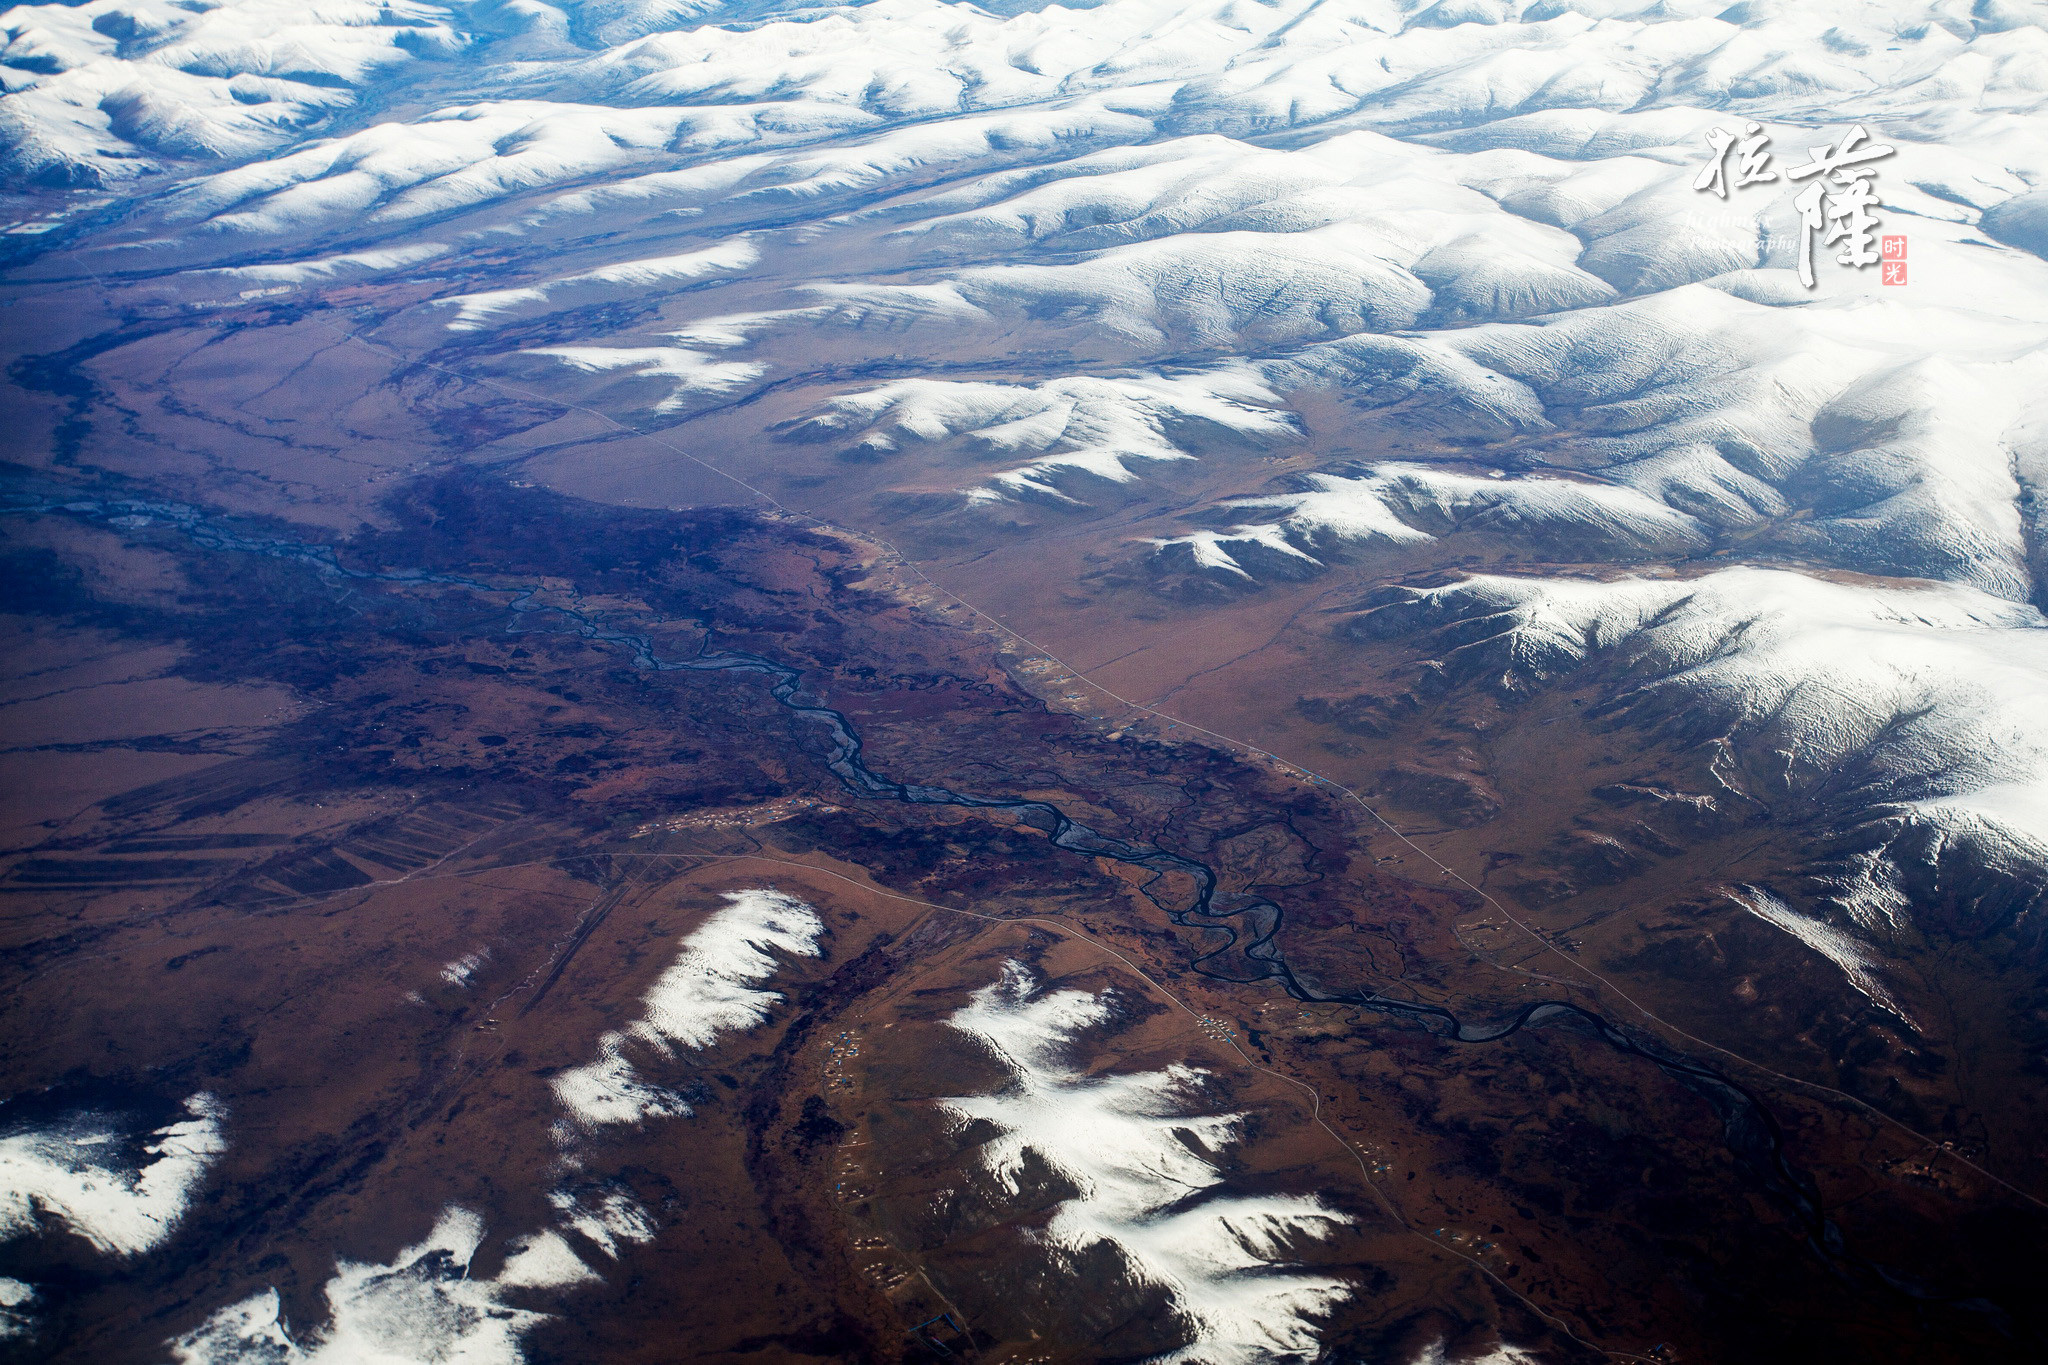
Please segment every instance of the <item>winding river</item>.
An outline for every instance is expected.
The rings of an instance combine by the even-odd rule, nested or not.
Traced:
[[[667,672],[712,672],[759,676],[777,703],[822,732],[824,764],[856,798],[1016,812],[1062,850],[1143,868],[1156,874],[1146,890],[1176,924],[1224,934],[1224,942],[1192,960],[1197,973],[1236,984],[1273,980],[1299,1001],[1350,1005],[1402,1020],[1459,1044],[1484,1045],[1539,1026],[1565,1026],[1657,1068],[1704,1099],[1720,1120],[1728,1150],[1757,1184],[1799,1227],[1809,1247],[1846,1275],[1907,1294],[1998,1315],[1988,1303],[1952,1300],[1851,1252],[1823,1206],[1814,1180],[1789,1160],[1782,1127],[1758,1095],[1715,1068],[1569,1000],[1532,1001],[1490,1024],[1471,1023],[1446,1007],[1387,996],[1374,991],[1328,992],[1302,979],[1274,946],[1285,912],[1271,899],[1247,896],[1231,909],[1216,906],[1216,871],[1196,858],[1103,835],[1047,801],[973,794],[885,778],[867,765],[859,732],[847,716],[804,692],[802,671],[752,652],[707,650],[686,658],[663,658],[647,637],[613,627],[591,613],[537,601],[542,587],[511,588],[457,575],[348,567],[331,546],[240,532],[198,508],[174,503],[18,491],[0,498],[0,511],[26,515],[66,515],[130,530],[159,526],[177,530],[204,549],[292,560],[334,579],[405,584],[439,584],[513,596],[507,631],[570,634],[619,648],[642,669]],[[1178,873],[1195,888],[1182,905],[1166,905],[1150,890]]]

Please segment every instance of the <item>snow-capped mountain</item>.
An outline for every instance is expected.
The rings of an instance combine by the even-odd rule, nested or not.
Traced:
[[[191,318],[249,302],[308,308],[349,289],[355,336],[456,372],[729,453],[723,466],[782,497],[795,477],[846,490],[808,503],[872,527],[913,509],[956,539],[985,540],[1020,501],[1088,525],[1140,504],[1155,514],[1127,554],[1234,590],[1373,567],[1389,548],[1504,536],[1538,563],[1752,562],[1780,573],[1923,579],[1929,587],[1815,585],[1854,615],[1941,616],[1940,584],[1997,597],[2012,659],[2035,653],[2048,266],[2037,254],[2048,36],[2037,8],[2015,3],[1631,3],[1585,0],[976,7],[905,0],[859,5],[127,5],[101,1],[10,12],[5,127],[18,180],[98,187],[100,197],[21,240],[63,241],[20,273],[54,281],[89,269],[127,298]],[[1785,169],[1863,124],[1897,151],[1879,165],[1886,226],[1911,242],[1907,289],[1823,258],[1815,289],[1801,288],[1789,173],[1718,197],[1692,188],[1710,128],[1758,122]],[[1972,755],[1948,752],[1948,790],[1913,811],[2048,847],[2038,802],[1971,797]],[[1590,607],[1587,629],[1623,635],[1634,617]],[[1865,594],[1930,593],[1925,613]]]
[[[598,0],[90,0],[7,12],[0,121],[13,297],[40,312],[9,355],[54,356],[119,400],[125,423],[86,454],[108,470],[182,470],[224,505],[352,527],[402,475],[468,461],[621,505],[768,504],[877,537],[1014,625],[1135,700],[1157,700],[1246,652],[1225,630],[1203,655],[1202,622],[1284,600],[1267,635],[1377,664],[1382,648],[1510,709],[1553,686],[1589,687],[1646,752],[1714,751],[1720,790],[1677,799],[1750,812],[1767,793],[1811,854],[1718,894],[1840,970],[1862,1000],[1920,1027],[1892,968],[1906,938],[2012,936],[2038,968],[2048,889],[2048,10],[2028,0],[1034,0]],[[1904,253],[1855,267],[1801,215],[1808,168],[1859,138],[1875,146],[1876,227]],[[691,1038],[643,1021],[554,1086],[585,1121],[689,1110],[635,1077],[618,1044]],[[1699,189],[1720,138],[1771,155],[1767,178]],[[1352,1291],[1303,1281],[1287,1339],[1309,1353],[1315,1309]],[[404,1256],[464,1266],[474,1235],[447,1223]],[[991,1044],[1030,1013],[1021,996],[963,1019]],[[1181,663],[1122,682],[1123,632]],[[960,1103],[1029,1145],[1035,1110]],[[88,346],[87,315],[130,329],[118,345]],[[1256,704],[1173,713],[1225,728]],[[262,1302],[240,1306],[252,1341],[276,1324]],[[280,374],[318,375],[318,399],[290,396]],[[816,921],[766,941],[808,954]],[[1301,688],[1264,677],[1282,713]],[[1020,1078],[1052,1063],[1008,1051]]]

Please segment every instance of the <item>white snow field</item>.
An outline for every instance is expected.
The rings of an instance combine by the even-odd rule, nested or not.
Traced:
[[[54,1224],[77,1234],[103,1255],[134,1258],[158,1245],[174,1231],[207,1173],[227,1147],[221,1130],[226,1109],[204,1092],[185,1102],[187,1116],[143,1137],[127,1132],[110,1116],[90,1112],[74,1115],[57,1124],[0,1135],[0,1241],[6,1241]]]
[[[462,1361],[470,1365],[515,1365],[524,1358],[520,1338],[546,1315],[506,1304],[505,1290],[561,1289],[595,1278],[559,1233],[548,1231],[519,1240],[495,1280],[472,1277],[469,1264],[484,1241],[483,1221],[472,1212],[454,1206],[443,1211],[424,1241],[400,1250],[387,1265],[342,1262],[324,1288],[329,1320],[316,1331],[295,1337],[282,1317],[282,1300],[275,1290],[264,1291],[216,1312],[205,1324],[169,1344],[178,1365],[359,1365],[366,1362]]]
[[[775,953],[816,957],[824,927],[813,909],[795,898],[770,890],[755,889],[725,894],[726,905],[683,939],[676,959],[646,994],[644,1015],[624,1030],[603,1035],[597,1060],[561,1073],[551,1082],[558,1100],[583,1128],[636,1123],[651,1118],[688,1116],[693,1110],[679,1094],[641,1079],[625,1050],[634,1043],[669,1057],[677,1043],[697,1051],[711,1046],[722,1034],[744,1031],[761,1023],[782,995],[758,987],[779,969]]]
[[[0,1341],[30,1337],[34,1331],[33,1306],[39,1297],[33,1286],[12,1277],[0,1277]]]
[[[1300,1244],[1326,1235],[1347,1220],[1314,1196],[1229,1194],[1218,1162],[1241,1138],[1243,1115],[1199,1113],[1201,1072],[1182,1066],[1136,1074],[1087,1074],[1073,1057],[1076,1033],[1109,1017],[1106,997],[1072,990],[1043,995],[1029,969],[1014,961],[948,1021],[991,1050],[1013,1075],[1011,1086],[992,1095],[949,1098],[942,1104],[961,1121],[987,1121],[999,1132],[981,1150],[990,1175],[1016,1195],[1028,1152],[1071,1181],[1079,1194],[1057,1206],[1042,1235],[1053,1255],[1079,1252],[1101,1242],[1114,1246],[1137,1281],[1166,1288],[1190,1340],[1159,1360],[1224,1365],[1317,1358],[1319,1318],[1353,1291],[1339,1278],[1275,1266]]]
[[[53,1122],[16,1128],[0,1136],[0,1243],[41,1234],[68,1232],[84,1240],[98,1255],[124,1260],[139,1257],[162,1244],[175,1230],[227,1145],[222,1132],[226,1108],[204,1091],[184,1102],[186,1117],[147,1133],[136,1133],[112,1115],[88,1110],[69,1114]],[[0,1277],[0,1341],[33,1338],[37,1328],[35,1309],[41,1298],[35,1285],[12,1277]]]

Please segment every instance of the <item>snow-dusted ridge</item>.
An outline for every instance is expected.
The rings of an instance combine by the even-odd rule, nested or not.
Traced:
[[[402,1249],[386,1264],[341,1260],[325,1287],[326,1317],[318,1326],[296,1328],[282,1319],[278,1292],[265,1290],[215,1312],[204,1324],[168,1344],[179,1365],[350,1365],[365,1360],[407,1365],[456,1360],[477,1365],[516,1365],[525,1358],[522,1338],[547,1315],[525,1305],[535,1293],[558,1293],[602,1277],[585,1258],[592,1252],[615,1261],[625,1247],[653,1240],[655,1219],[627,1190],[582,1182],[550,1192],[556,1226],[511,1237],[502,1269],[490,1279],[471,1274],[471,1263],[486,1240],[483,1219],[469,1209],[448,1205],[423,1240]],[[677,959],[645,994],[643,1016],[624,1031],[603,1036],[598,1060],[562,1073],[552,1081],[555,1094],[581,1130],[692,1113],[682,1096],[641,1079],[625,1050],[635,1044],[669,1056],[677,1044],[698,1050],[762,1022],[781,995],[758,988],[779,967],[775,953],[815,956],[824,928],[813,908],[781,892],[753,888],[725,894],[723,906],[683,939]],[[454,985],[464,982],[482,956],[472,954],[443,973]],[[585,1163],[571,1160],[560,1174],[569,1178]]]
[[[1276,409],[1255,377],[1210,373],[1195,381],[1147,372],[1108,377],[1074,376],[1027,386],[988,382],[910,379],[836,398],[825,410],[790,426],[787,434],[799,440],[833,443],[841,458],[880,460],[910,445],[951,445],[967,469],[996,467],[999,471],[968,492],[970,501],[990,501],[1027,492],[1073,502],[1059,487],[1079,474],[1116,483],[1129,483],[1148,462],[1187,460],[1220,437],[1260,448],[1296,439],[1299,430],[1291,415]]]
[[[597,1060],[561,1073],[551,1083],[558,1100],[578,1124],[586,1128],[689,1115],[693,1111],[681,1095],[642,1079],[628,1053],[635,1046],[669,1057],[677,1044],[697,1051],[712,1045],[721,1035],[750,1029],[762,1022],[781,995],[758,987],[779,968],[775,953],[816,957],[824,927],[814,910],[796,898],[772,890],[753,889],[725,894],[726,905],[683,939],[676,960],[645,994],[645,1014],[622,1031],[607,1032],[600,1040]]]
[[[1768,890],[1751,886],[1731,888],[1728,897],[1757,918],[1780,929],[1835,965],[1856,990],[1873,1002],[1910,1023],[1915,1022],[1897,1000],[1882,978],[1882,966],[1876,954],[1857,938],[1825,920],[1801,914]]]
[[[661,257],[629,261],[547,281],[537,285],[437,300],[436,306],[455,312],[446,324],[450,331],[474,331],[516,320],[615,301],[647,297],[648,293],[681,287],[715,273],[742,270],[758,262],[758,252],[742,238],[715,246]]]
[[[1013,1073],[1013,1084],[997,1094],[946,1099],[944,1107],[962,1121],[986,1121],[999,1133],[982,1148],[988,1172],[1015,1194],[1028,1152],[1074,1183],[1079,1194],[1057,1206],[1043,1234],[1049,1251],[1063,1257],[1105,1242],[1116,1249],[1137,1281],[1167,1289],[1189,1341],[1160,1360],[1232,1365],[1317,1358],[1319,1321],[1354,1290],[1339,1278],[1287,1266],[1294,1248],[1332,1233],[1348,1219],[1313,1196],[1242,1196],[1224,1192],[1224,1176],[1212,1158],[1239,1142],[1243,1115],[1199,1113],[1201,1072],[1181,1065],[1150,1073],[1090,1075],[1076,1069],[1070,1055],[1075,1034],[1109,1017],[1106,998],[1072,990],[1043,995],[1029,969],[1013,961],[948,1022],[986,1046]]]
[[[1553,546],[1569,544],[1584,558],[1605,558],[1619,551],[1639,556],[1689,553],[1708,543],[1699,521],[1633,489],[1545,476],[1508,480],[1390,461],[1353,476],[1323,473],[1305,477],[1305,491],[1222,505],[1229,512],[1278,512],[1281,519],[1154,540],[1163,553],[1185,546],[1196,564],[1251,579],[1239,556],[1262,549],[1282,557],[1273,567],[1285,573],[1290,557],[1306,568],[1326,567],[1319,557],[1380,545],[1417,543],[1459,530],[1486,530],[1498,534],[1526,534]]]
[[[472,1277],[469,1265],[484,1241],[484,1223],[475,1213],[454,1206],[444,1210],[424,1240],[399,1251],[388,1264],[342,1262],[324,1289],[329,1319],[317,1331],[295,1334],[282,1316],[282,1300],[275,1290],[263,1291],[216,1313],[203,1325],[169,1344],[177,1365],[352,1365],[356,1362],[462,1361],[482,1365],[515,1365],[524,1358],[520,1337],[545,1319],[541,1313],[508,1304],[506,1291],[559,1290],[596,1277],[558,1233],[549,1230],[519,1240],[496,1279]]]
[[[134,1257],[155,1248],[174,1231],[210,1168],[227,1148],[222,1129],[227,1110],[212,1096],[201,1092],[185,1102],[186,1116],[142,1138],[125,1131],[112,1117],[91,1112],[77,1114],[54,1126],[33,1128],[0,1136],[0,1241],[26,1235],[52,1224],[70,1230],[107,1256]]]
[[[1868,849],[1845,869],[1815,870],[1847,933],[1860,936],[1873,958],[1850,960],[1809,939],[1877,998],[1855,971],[1885,956],[1887,940],[1916,926],[1916,903],[1934,882],[1977,884],[1972,918],[1955,927],[1972,934],[2044,909],[2041,868],[2048,855],[2048,624],[2036,609],[1957,585],[1878,586],[1824,580],[1789,571],[1735,568],[1695,578],[1625,578],[1609,581],[1475,577],[1437,589],[1389,591],[1354,627],[1371,634],[1410,634],[1441,647],[1440,664],[1454,677],[1517,695],[1595,664],[1618,681],[1611,713],[1685,745],[1722,745],[1732,763],[1715,770],[1731,796],[1801,799],[1812,818],[1845,830],[1861,826]]]
[[[90,0],[81,5],[24,5],[8,11],[0,62],[7,70],[7,98],[0,106],[0,169],[10,176],[52,185],[101,185],[129,179],[175,161],[237,160],[262,155],[303,136],[304,128],[349,105],[359,90],[416,61],[454,56],[471,40],[455,26],[460,6],[397,0],[241,0],[231,4],[182,4],[150,0]]]

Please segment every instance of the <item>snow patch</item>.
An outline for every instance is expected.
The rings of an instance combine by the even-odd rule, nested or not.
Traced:
[[[1080,1193],[1058,1206],[1044,1233],[1056,1255],[1107,1242],[1121,1253],[1135,1279],[1167,1289],[1191,1340],[1162,1360],[1219,1365],[1314,1358],[1319,1352],[1317,1323],[1353,1290],[1342,1279],[1279,1267],[1303,1240],[1325,1237],[1348,1220],[1314,1196],[1237,1196],[1223,1192],[1225,1178],[1214,1157],[1241,1139],[1243,1115],[1192,1113],[1204,1073],[1184,1065],[1144,1074],[1085,1074],[1070,1059],[1076,1034],[1109,1018],[1108,999],[1076,990],[1041,995],[1029,970],[1014,961],[948,1022],[986,1045],[1013,1073],[1013,1084],[995,1095],[949,1098],[941,1103],[961,1121],[987,1121],[1000,1133],[982,1149],[989,1172],[1011,1193],[1019,1193],[1028,1151],[1071,1180]]]
[[[361,1365],[362,1361],[409,1365],[459,1361],[467,1365],[516,1365],[525,1358],[520,1339],[548,1315],[506,1304],[506,1289],[558,1289],[593,1277],[555,1232],[525,1239],[495,1281],[470,1276],[470,1265],[484,1237],[482,1220],[470,1210],[447,1207],[424,1241],[400,1250],[387,1265],[341,1261],[325,1289],[327,1322],[300,1342],[281,1317],[281,1298],[273,1288],[216,1312],[203,1326],[169,1343],[178,1365]]]
[[[557,1100],[585,1127],[638,1123],[650,1119],[688,1117],[693,1111],[690,1105],[677,1093],[643,1080],[622,1050],[633,1040],[630,1034],[610,1030],[599,1039],[600,1056],[590,1063],[562,1071],[551,1082]]]
[[[1415,1357],[1411,1365],[1540,1365],[1540,1357],[1521,1348],[1504,1343],[1499,1344],[1481,1354],[1460,1354],[1454,1357],[1449,1353],[1445,1343],[1438,1340]]]
[[[580,376],[590,376],[597,382],[584,386],[578,397],[663,416],[680,411],[698,400],[719,397],[758,377],[767,368],[761,364],[715,360],[700,351],[679,347],[611,347],[565,346],[536,348],[514,354],[553,362],[553,369]]]
[[[585,1127],[641,1122],[649,1118],[686,1116],[693,1111],[682,1097],[642,1080],[623,1050],[636,1042],[667,1058],[678,1044],[701,1051],[726,1033],[744,1031],[759,1025],[782,995],[757,988],[779,968],[775,953],[816,957],[824,926],[814,910],[800,900],[775,891],[756,889],[725,894],[726,905],[683,939],[677,959],[645,994],[643,1017],[624,1030],[605,1034],[595,1061],[558,1075],[552,1083],[559,1102]]]
[[[185,1101],[186,1118],[156,1130],[140,1149],[151,1160],[133,1161],[128,1154],[131,1138],[106,1115],[80,1114],[57,1126],[17,1132],[0,1138],[0,1242],[39,1231],[45,1219],[55,1219],[105,1255],[136,1256],[160,1244],[174,1230],[207,1172],[227,1146],[221,1132],[226,1110],[213,1096],[202,1092]]]
[[[593,1203],[565,1190],[557,1190],[548,1197],[563,1224],[581,1234],[611,1258],[618,1258],[621,1245],[643,1244],[653,1239],[656,1229],[651,1216],[631,1195],[617,1190],[603,1192]]]
[[[38,1296],[33,1286],[14,1278],[0,1276],[0,1341],[25,1338],[34,1334],[34,1320],[29,1310]]]
[[[499,1285],[510,1288],[559,1288],[597,1280],[598,1276],[577,1257],[567,1241],[555,1230],[546,1230],[520,1239],[513,1253],[507,1259],[496,1281]]]
[[[1869,1000],[1909,1023],[1914,1022],[1889,991],[1879,974],[1882,968],[1875,954],[1862,941],[1821,919],[1801,914],[1767,890],[1752,886],[1740,886],[1727,891],[1729,898],[1756,917],[1787,933],[1837,966],[1854,987]]]
[[[448,331],[475,331],[563,311],[618,301],[641,301],[715,274],[742,271],[760,259],[758,249],[742,238],[697,251],[623,262],[521,288],[449,297],[434,302],[433,309],[455,313],[445,324]]]

